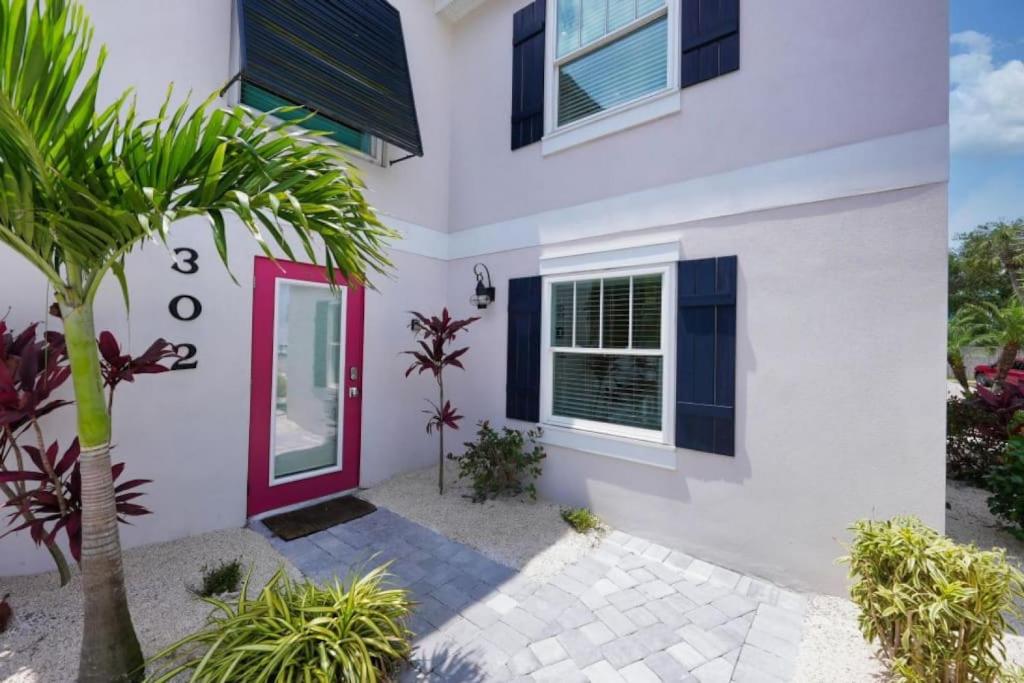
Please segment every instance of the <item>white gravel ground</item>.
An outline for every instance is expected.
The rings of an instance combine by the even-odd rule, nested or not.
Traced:
[[[245,566],[253,566],[252,584],[259,587],[283,564],[295,576],[298,572],[261,536],[246,529],[234,529],[195,536],[173,542],[130,549],[125,554],[126,580],[133,619],[146,657],[202,626],[210,608],[190,594],[187,587],[198,584],[203,565],[239,558]],[[0,637],[0,681],[7,683],[66,683],[75,679],[81,631],[81,585],[77,574],[66,588],[59,589],[55,573],[28,576],[0,578],[0,595],[9,591],[16,618],[11,629]]]
[[[524,574],[536,577],[552,576],[587,553],[598,539],[595,534],[581,535],[572,530],[560,517],[558,505],[539,499],[533,502],[525,498],[505,498],[475,504],[468,497],[470,490],[467,485],[456,481],[454,463],[446,463],[446,489],[443,497],[437,493],[437,468],[433,467],[397,476],[358,495],[363,498],[476,549],[493,559],[521,570]]]
[[[443,498],[436,493],[436,468],[401,475],[362,493],[363,497],[538,578],[550,576],[590,551],[598,537],[577,535],[560,518],[557,505],[541,500],[503,499],[476,505],[466,497],[468,488],[454,481],[454,467],[446,467],[452,480]],[[202,625],[208,610],[186,590],[198,581],[202,565],[239,557],[254,568],[254,585],[262,585],[281,563],[295,574],[295,569],[260,536],[247,530],[229,530],[131,550],[126,553],[126,571],[132,611],[145,654],[149,655]],[[63,590],[57,588],[55,574],[0,579],[0,593],[9,591],[17,615],[11,631],[0,637],[0,681],[7,683],[65,682],[74,679],[80,633],[80,585],[77,578]],[[855,605],[842,597],[810,596],[795,679],[799,683],[853,683],[885,680],[884,668],[857,630]],[[947,533],[958,542],[973,542],[982,547],[1006,547],[1015,563],[1022,564],[1024,545],[1002,530],[987,511],[985,491],[952,483],[948,490]],[[1024,637],[1008,636],[1006,642],[1010,662],[1024,666]]]

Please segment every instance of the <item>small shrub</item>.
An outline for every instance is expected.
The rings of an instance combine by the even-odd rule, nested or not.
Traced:
[[[1018,615],[1013,599],[1024,596],[1024,576],[1006,560],[1004,550],[982,551],[973,546],[959,545],[913,518],[899,518],[886,522],[860,521],[853,525],[854,538],[849,557],[842,559],[850,565],[851,599],[858,605],[860,630],[868,641],[878,640],[883,654],[897,679],[917,683],[931,683],[937,681],[999,681],[1005,657],[1003,635],[1008,626],[1007,615]]]
[[[992,493],[987,502],[991,512],[1009,524],[1008,530],[1020,540],[1024,540],[1024,436],[1021,432],[1024,427],[1024,413],[1018,413],[1010,428],[1011,434],[1001,463],[993,468],[987,479],[987,487]]]
[[[239,559],[225,561],[213,566],[204,566],[202,570],[202,577],[200,585],[192,589],[193,594],[204,598],[232,593],[238,590],[242,577],[242,567]]]
[[[562,519],[578,533],[584,534],[601,528],[601,521],[594,513],[587,508],[583,507],[575,508],[566,508],[562,507],[560,511]]]
[[[353,580],[347,589],[337,580],[332,587],[320,587],[310,582],[293,582],[280,568],[255,599],[248,598],[248,576],[243,584],[241,594],[233,604],[214,598],[203,598],[215,608],[207,627],[156,654],[153,661],[168,660],[174,663],[152,680],[164,683],[189,670],[189,680],[198,682],[229,681],[317,681],[322,682],[387,680],[410,651],[410,633],[405,624],[412,607],[407,590],[383,588],[387,564]]]
[[[505,427],[500,433],[493,429],[487,421],[478,422],[477,441],[465,443],[466,451],[461,457],[449,456],[458,463],[459,479],[471,478],[473,491],[472,501],[479,502],[505,495],[510,496],[526,493],[532,499],[536,499],[536,489],[533,482],[541,473],[540,461],[546,457],[544,450],[536,441],[543,434],[540,427],[525,433]],[[528,440],[530,451],[526,450]]]
[[[998,413],[990,410],[976,398],[953,397],[947,400],[947,436],[946,443],[947,475],[951,478],[967,482],[977,486],[986,486],[986,478],[994,466],[1000,462],[1006,442],[1006,428]]]

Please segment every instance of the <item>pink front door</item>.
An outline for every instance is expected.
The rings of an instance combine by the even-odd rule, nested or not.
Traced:
[[[359,482],[363,333],[365,290],[360,287],[329,287],[325,269],[307,264],[259,258],[255,259],[250,428],[247,511],[249,516],[353,489]]]

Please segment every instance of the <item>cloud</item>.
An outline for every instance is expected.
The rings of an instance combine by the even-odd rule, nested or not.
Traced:
[[[950,112],[951,144],[953,152],[997,152],[1024,153],[1024,62],[1018,59],[1010,60],[997,64],[993,54],[994,42],[990,36],[974,31],[965,31],[951,35],[951,44],[956,52],[950,59]]]

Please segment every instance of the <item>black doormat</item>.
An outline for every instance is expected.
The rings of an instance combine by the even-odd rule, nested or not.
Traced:
[[[263,519],[263,523],[278,537],[287,541],[306,536],[331,527],[354,520],[374,512],[377,508],[370,503],[354,496],[349,495]]]

